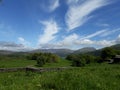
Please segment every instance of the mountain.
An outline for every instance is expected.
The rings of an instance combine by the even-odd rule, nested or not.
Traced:
[[[120,50],[120,44],[117,44],[112,46],[110,47],[117,50]]]
[[[49,53],[53,53],[58,55],[62,57],[64,57],[68,55],[69,54],[73,53],[75,51],[68,49],[39,49],[31,51],[31,53],[46,52]]]
[[[0,50],[0,54],[5,55],[13,54],[15,52],[11,51],[5,50]]]
[[[64,49],[37,49],[32,51],[24,52],[19,52],[4,50],[0,50],[0,55],[19,55],[31,53],[45,52],[49,53],[53,53],[62,57],[64,57],[70,54],[84,54],[85,53],[98,56],[101,54],[102,49],[97,50],[93,47],[84,47],[86,48],[81,48],[81,49],[74,51],[76,50]],[[111,46],[111,48],[118,50],[120,50],[120,44],[115,45]]]
[[[90,52],[86,53],[88,54],[98,56],[100,56],[101,52],[104,48]],[[112,48],[116,50],[120,50],[120,44],[115,44],[117,45],[109,46]]]
[[[77,53],[81,54],[89,52],[95,51],[97,50],[93,47],[84,47],[86,48],[82,48],[73,52],[75,54],[79,54]]]

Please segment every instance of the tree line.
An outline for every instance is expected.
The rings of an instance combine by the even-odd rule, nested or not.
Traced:
[[[76,66],[80,67],[81,66],[85,66],[86,64],[95,63],[102,63],[106,61],[115,57],[115,55],[120,55],[120,50],[116,50],[110,47],[105,47],[107,48],[102,49],[100,56],[98,56],[87,54],[71,54],[66,57],[66,59],[72,61],[72,66]]]

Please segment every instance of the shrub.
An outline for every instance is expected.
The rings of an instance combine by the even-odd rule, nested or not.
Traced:
[[[46,57],[44,56],[39,56],[41,57],[37,57],[37,64],[40,68],[41,67],[46,63]]]
[[[58,62],[59,58],[57,55],[50,53],[33,53],[35,54],[31,54],[27,56],[28,59],[35,60],[37,61],[37,65],[41,67],[46,63],[53,63]]]
[[[107,47],[103,49],[101,53],[101,58],[104,60],[106,60],[114,57],[116,53],[117,52],[113,49],[109,47]]]
[[[72,66],[75,66],[80,67],[85,66],[86,63],[84,58],[80,59],[76,59],[72,62]]]

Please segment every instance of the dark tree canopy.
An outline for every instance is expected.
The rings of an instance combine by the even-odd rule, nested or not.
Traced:
[[[113,58],[115,56],[116,52],[113,48],[107,47],[103,49],[101,53],[101,55],[102,59],[106,60],[107,59]]]

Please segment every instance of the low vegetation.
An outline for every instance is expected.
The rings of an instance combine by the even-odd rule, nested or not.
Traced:
[[[59,62],[60,58],[60,57],[54,54],[50,53],[36,53],[28,55],[28,59],[31,60],[36,60],[37,62],[37,66],[41,67],[47,63],[55,63]]]
[[[72,61],[72,66],[76,66],[79,67],[87,65],[85,64],[96,63],[102,63],[108,61],[110,59],[114,58],[116,54],[117,55],[118,54],[119,55],[120,54],[120,50],[116,50],[110,47],[105,47],[107,48],[102,49],[100,56],[96,56],[88,54],[71,54],[66,57],[66,59]]]
[[[32,72],[8,72],[0,73],[0,90],[120,90],[120,84],[119,86],[120,80],[120,64],[118,63],[114,64],[110,64],[106,63],[107,60],[113,58],[115,55],[120,54],[120,51],[118,50],[113,49],[109,48],[106,48],[102,49],[100,56],[96,56],[88,54],[72,54],[67,56],[66,59],[61,58],[58,56],[54,54],[48,53],[37,53],[21,55],[14,55],[0,56],[0,68],[20,67],[26,67],[28,66],[40,68],[39,67],[47,68],[58,67],[68,67],[66,68],[73,67],[67,70],[59,71],[54,72],[56,71],[38,73]]]
[[[78,68],[73,68],[73,69],[56,72],[47,72],[41,73],[23,72],[18,72],[4,73],[0,73],[0,90],[119,90],[120,88],[120,84],[119,86],[120,80],[120,65],[108,64],[95,64],[93,65],[87,65],[86,67]]]

